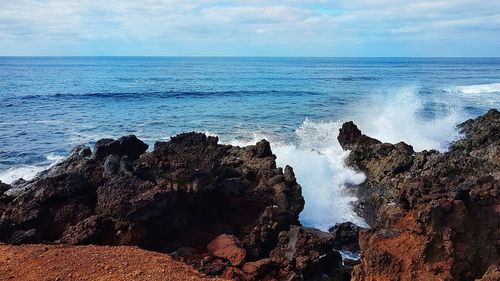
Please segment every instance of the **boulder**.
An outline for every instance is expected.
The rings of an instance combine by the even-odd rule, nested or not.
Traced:
[[[334,238],[334,248],[337,250],[344,250],[352,252],[359,252],[359,247],[358,238],[359,232],[362,228],[358,226],[351,222],[345,222],[343,223],[339,223],[330,228],[329,232],[333,234]]]
[[[237,238],[233,235],[221,234],[211,241],[207,246],[208,251],[215,256],[227,259],[233,266],[238,266],[243,263],[246,257],[246,250],[241,247],[239,242]]]
[[[342,261],[340,253],[333,249],[334,239],[332,234],[312,228],[308,228],[297,226],[291,226],[290,230],[281,232],[278,239],[278,245],[270,254],[271,261],[286,269],[281,272],[282,279],[287,280],[293,280],[293,275],[307,280],[316,276],[335,276],[341,268]]]
[[[117,140],[111,139],[102,139],[97,141],[94,146],[93,158],[100,160],[104,159],[107,156],[113,154],[121,157],[127,155],[131,160],[135,160],[147,150],[148,145],[143,142],[133,135],[124,136]],[[82,153],[87,154],[89,150],[86,150]]]

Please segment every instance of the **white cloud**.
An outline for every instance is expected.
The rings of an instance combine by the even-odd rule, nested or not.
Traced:
[[[224,48],[235,53],[252,54],[250,47],[260,46],[265,50],[296,47],[297,51],[309,46],[310,50],[304,49],[305,55],[311,54],[312,50],[325,50],[325,54],[337,55],[339,50],[350,49],[368,53],[372,45],[386,45],[385,49],[401,48],[419,41],[422,46],[444,44],[446,40],[465,41],[469,38],[484,40],[483,44],[500,45],[496,36],[500,30],[500,1],[445,0],[429,1],[364,0],[338,1],[316,0],[311,1],[303,0],[274,1],[254,0],[233,1],[223,0],[148,0],[144,1],[124,0],[120,1],[20,0],[0,1],[0,50],[8,54],[18,50],[28,51],[31,44],[34,51],[41,45],[57,50],[57,45],[66,44],[85,49],[86,44],[121,45],[132,53],[134,49],[143,49],[150,45],[161,45],[178,46],[179,51],[188,53],[193,44],[202,44],[206,46],[206,54],[217,53],[215,48]],[[455,48],[469,49],[466,45]],[[346,41],[354,46],[346,46]]]

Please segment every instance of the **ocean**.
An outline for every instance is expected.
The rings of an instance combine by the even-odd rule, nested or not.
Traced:
[[[347,155],[339,146],[336,137],[342,122],[352,120],[367,134],[383,141],[394,142],[404,141],[412,144],[417,151],[427,149],[446,150],[450,142],[460,137],[454,125],[483,113],[490,108],[500,108],[500,58],[259,58],[199,57],[0,57],[0,180],[9,183],[19,178],[31,179],[37,173],[67,156],[72,147],[79,144],[92,144],[100,138],[134,134],[152,146],[155,140],[166,140],[179,132],[196,131],[219,136],[221,142],[237,145],[253,144],[264,137],[270,141],[279,166],[292,165],[307,203],[300,219],[304,225],[326,229],[337,222],[352,221],[360,225],[366,224],[352,211],[351,204],[355,199],[349,191],[349,185],[363,182],[365,176],[345,166],[343,161]]]

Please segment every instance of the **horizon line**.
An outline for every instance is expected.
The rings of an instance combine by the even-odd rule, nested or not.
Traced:
[[[161,58],[175,58],[179,57],[190,58],[500,58],[500,56],[273,56],[241,55],[230,56],[218,55],[0,55],[0,58],[10,58],[8,57],[17,58],[25,57],[52,58],[74,58],[83,57],[81,58],[90,57],[128,57]]]

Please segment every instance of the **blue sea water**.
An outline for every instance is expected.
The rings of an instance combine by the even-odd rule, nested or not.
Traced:
[[[324,229],[336,222],[349,220],[364,224],[351,210],[349,203],[356,199],[344,192],[349,184],[363,181],[364,176],[344,166],[343,160],[346,155],[335,140],[342,121],[353,120],[367,133],[384,141],[407,141],[418,150],[427,149],[445,150],[449,142],[459,137],[454,125],[467,119],[484,113],[490,108],[500,108],[500,58],[214,58],[192,57],[0,57],[0,181],[11,182],[20,177],[29,178],[67,154],[77,144],[92,144],[99,138],[134,134],[151,145],[156,140],[165,140],[178,132],[199,131],[218,136],[222,142],[243,145],[265,138],[270,140],[279,165],[292,164],[304,190],[306,208],[302,215],[303,222]]]

